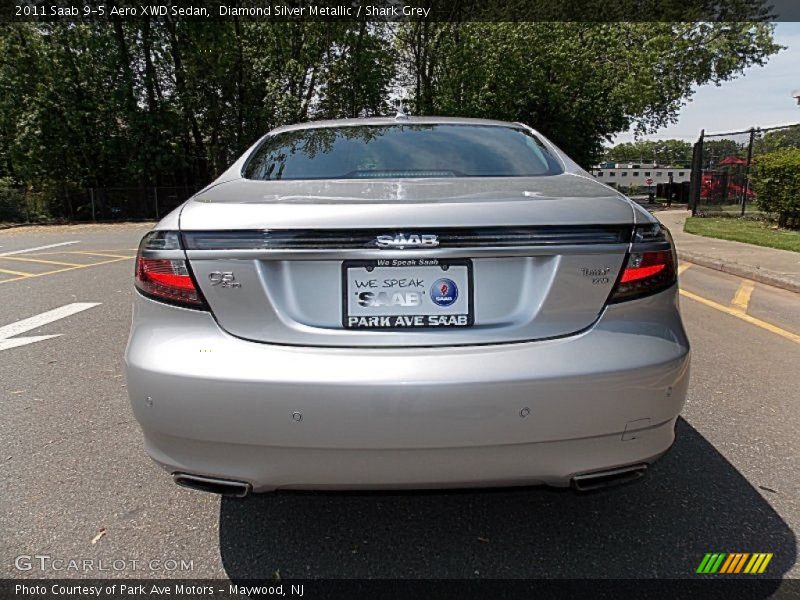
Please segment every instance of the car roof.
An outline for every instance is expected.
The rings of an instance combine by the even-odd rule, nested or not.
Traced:
[[[436,124],[453,124],[509,127],[520,128],[523,124],[487,119],[456,117],[424,116],[413,116],[399,115],[394,117],[370,117],[313,121],[283,126],[277,128],[269,133],[273,134],[288,131],[307,129],[320,128],[346,127],[364,125],[369,126],[380,125],[423,124],[427,125]]]

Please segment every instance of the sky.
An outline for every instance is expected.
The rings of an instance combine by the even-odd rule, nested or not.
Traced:
[[[698,87],[691,99],[680,112],[677,122],[641,139],[666,139],[673,138],[696,141],[702,128],[708,133],[739,131],[755,126],[762,127],[795,123],[800,123],[800,107],[791,95],[791,91],[800,89],[800,22],[783,22],[776,24],[774,36],[776,43],[788,47],[770,58],[764,67],[750,67],[736,79],[724,83],[719,87],[712,84]],[[614,144],[634,140],[632,131],[617,135]]]

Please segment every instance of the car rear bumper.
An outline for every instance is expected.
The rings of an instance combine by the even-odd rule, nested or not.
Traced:
[[[302,348],[256,343],[235,338],[221,330],[209,313],[169,307],[137,295],[133,326],[126,356],[129,394],[134,413],[143,428],[147,453],[170,472],[181,472],[249,482],[256,492],[282,488],[344,488],[447,487],[544,483],[563,486],[576,474],[654,460],[669,448],[674,438],[674,424],[685,400],[689,371],[689,346],[678,314],[675,288],[649,298],[608,307],[590,330],[562,339],[501,345],[424,348]]]

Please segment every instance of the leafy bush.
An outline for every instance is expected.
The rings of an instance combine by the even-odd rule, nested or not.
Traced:
[[[24,201],[25,201],[24,193],[19,190],[12,187],[10,181],[4,178],[0,178],[0,222],[18,222],[25,221],[26,218]]]
[[[751,186],[756,195],[758,203],[762,210],[777,215],[779,227],[800,228],[800,148],[789,148],[762,155],[754,163],[751,178]]]

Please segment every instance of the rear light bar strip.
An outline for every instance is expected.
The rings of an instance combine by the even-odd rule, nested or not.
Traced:
[[[632,225],[610,225],[606,226],[568,226],[453,228],[402,229],[350,230],[325,229],[303,230],[249,230],[185,231],[181,233],[184,249],[191,250],[288,250],[312,249],[325,250],[348,249],[378,249],[377,237],[402,234],[407,239],[415,235],[419,236],[435,234],[438,239],[438,248],[461,248],[611,244],[630,243],[632,235]],[[405,249],[432,249],[432,246],[408,244]]]

